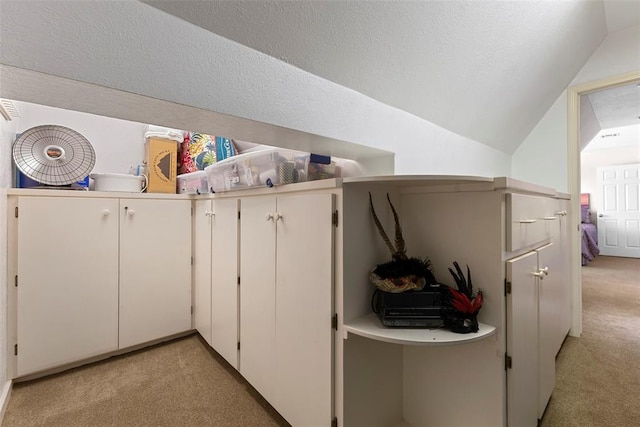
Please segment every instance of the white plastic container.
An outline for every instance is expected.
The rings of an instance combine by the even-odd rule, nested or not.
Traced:
[[[220,192],[262,186],[273,186],[306,181],[309,153],[279,148],[272,148],[263,150],[240,154],[209,166],[205,168],[209,187],[215,192]]]
[[[196,171],[190,173],[178,175],[177,178],[177,192],[180,194],[203,194],[210,193],[206,172],[204,171]]]
[[[126,192],[142,192],[146,189],[147,183],[146,176],[142,175],[140,176],[125,174],[103,173],[90,173],[90,178],[94,180],[93,189],[95,191]]]

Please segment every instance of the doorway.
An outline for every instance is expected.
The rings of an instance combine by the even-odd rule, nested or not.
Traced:
[[[567,123],[568,139],[568,177],[569,191],[571,195],[571,210],[574,214],[569,218],[571,247],[571,276],[573,285],[572,294],[573,307],[571,336],[579,336],[582,332],[582,292],[581,261],[580,216],[575,213],[580,212],[581,177],[580,168],[580,101],[581,97],[600,90],[612,88],[640,81],[640,72],[633,72],[622,75],[609,77],[605,79],[569,87],[567,91],[568,105]]]

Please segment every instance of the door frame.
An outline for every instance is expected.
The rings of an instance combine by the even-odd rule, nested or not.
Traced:
[[[570,237],[571,259],[570,277],[572,285],[572,324],[569,335],[579,337],[582,332],[582,289],[581,266],[580,211],[581,178],[580,169],[579,127],[580,123],[580,97],[599,90],[625,85],[640,80],[640,70],[628,73],[609,77],[599,80],[580,84],[568,87],[567,92],[567,130],[568,186],[571,197],[570,204],[569,229]]]

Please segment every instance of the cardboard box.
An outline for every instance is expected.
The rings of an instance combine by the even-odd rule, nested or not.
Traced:
[[[177,142],[172,140],[157,138],[147,138],[145,145],[145,160],[148,166],[148,179],[147,192],[152,193],[176,193],[177,159]]]

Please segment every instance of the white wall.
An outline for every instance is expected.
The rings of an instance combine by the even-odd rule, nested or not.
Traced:
[[[66,126],[82,134],[92,145],[96,153],[96,163],[92,172],[99,173],[128,173],[130,166],[142,163],[144,155],[144,132],[145,124],[116,119],[29,103],[19,102],[14,102],[22,117],[14,119],[17,133],[38,125],[51,124]]]
[[[556,101],[514,154],[512,158],[511,177],[555,188],[564,192],[568,192],[567,131],[567,91],[565,90]],[[617,75],[640,70],[640,26],[635,26],[609,35],[599,47],[569,86],[590,82]]]
[[[510,155],[448,131],[416,117],[211,33],[139,2],[3,2],[0,60],[3,64],[104,86],[150,97],[271,124],[394,152],[396,173],[442,173],[499,176],[509,174]],[[156,123],[179,128],[178,124]]]

